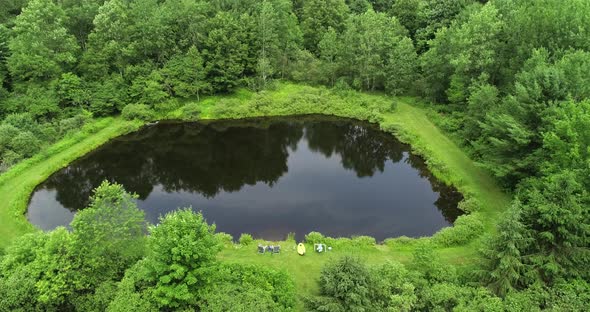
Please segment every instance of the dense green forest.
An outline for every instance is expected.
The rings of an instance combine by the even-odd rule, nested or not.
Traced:
[[[431,118],[475,160],[492,173],[513,199],[511,206],[478,249],[477,260],[457,266],[447,265],[428,244],[418,247],[407,265],[393,261],[373,267],[354,257],[344,257],[327,265],[322,271],[317,295],[299,298],[289,273],[269,267],[221,262],[216,256],[228,239],[189,208],[165,215],[158,226],[146,226],[142,214],[122,185],[106,183],[96,190],[88,208],[77,214],[69,230],[63,228],[50,232],[36,232],[23,236],[0,254],[0,311],[292,311],[302,302],[307,311],[590,311],[590,22],[590,1],[582,0],[87,0],[0,0],[0,173],[45,150],[48,146],[74,133],[97,118],[122,114],[125,118],[147,120],[164,112],[181,109],[188,115],[199,115],[201,99],[246,88],[253,91],[272,90],[279,81],[418,98],[433,112]]]

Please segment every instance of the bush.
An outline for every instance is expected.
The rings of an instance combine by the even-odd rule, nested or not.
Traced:
[[[11,149],[18,154],[22,155],[24,157],[31,157],[40,150],[42,142],[35,137],[30,131],[24,131],[26,132],[21,132],[11,140],[10,145]]]
[[[154,110],[159,113],[166,113],[171,112],[181,107],[182,106],[179,100],[175,98],[171,98],[167,100],[160,102],[154,104]]]
[[[374,246],[376,245],[376,241],[375,238],[368,236],[355,236],[357,237],[353,237],[351,241],[354,246]]]
[[[290,275],[284,271],[280,271],[257,265],[231,264],[221,264],[214,268],[213,278],[214,284],[203,290],[203,294],[200,301],[200,311],[218,312],[225,311],[293,311],[296,303],[296,298],[294,282]]]
[[[481,206],[478,200],[473,196],[466,194],[465,193],[465,198],[458,204],[458,208],[465,212],[470,213],[476,212],[480,210]]]
[[[200,105],[197,103],[190,103],[183,106],[182,111],[182,118],[188,120],[195,120],[199,119],[200,116],[202,111]]]
[[[0,125],[0,155],[6,150],[9,148],[10,143],[14,137],[18,135],[19,131],[16,127],[10,124],[4,123]]]
[[[145,121],[149,121],[154,119],[155,115],[148,105],[142,104],[131,104],[124,107],[122,113],[123,118],[127,120],[133,120],[135,119]]]
[[[474,213],[467,215],[463,215],[457,218],[453,227],[448,227],[441,230],[432,237],[434,243],[445,247],[464,244],[470,241],[470,240],[484,232],[484,227],[483,223],[480,219],[480,215],[476,213]]]
[[[91,114],[87,112],[86,113],[82,113],[69,118],[64,119],[59,121],[58,125],[59,129],[59,133],[63,135],[73,130],[78,130],[82,128],[91,118]]]
[[[244,246],[246,246],[252,243],[253,242],[253,238],[252,235],[246,233],[242,233],[239,239],[239,243]]]
[[[308,310],[313,311],[370,311],[373,303],[371,287],[372,283],[372,278],[369,270],[360,259],[346,256],[334,262],[330,263],[323,268],[319,281],[322,297],[315,298],[306,302]]]
[[[401,237],[393,238],[389,238],[384,240],[384,244],[390,247],[401,246],[409,245],[415,243],[417,240],[413,238],[405,236],[399,236]]]
[[[233,239],[232,235],[222,232],[218,232],[220,233],[216,233],[215,235],[221,243],[225,245],[229,245],[233,244]]]
[[[325,243],[326,238],[321,234],[321,233],[313,231],[315,232],[311,232],[305,236],[305,242],[309,243],[310,244]]]

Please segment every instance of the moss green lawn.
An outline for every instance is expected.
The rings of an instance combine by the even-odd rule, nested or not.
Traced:
[[[467,154],[429,120],[425,107],[413,104],[411,98],[392,98],[377,94],[363,94],[349,91],[346,95],[335,95],[329,90],[284,83],[278,86],[276,90],[264,92],[262,96],[243,90],[229,96],[215,96],[204,99],[199,104],[202,108],[201,118],[209,119],[233,117],[322,113],[362,119],[371,119],[375,116],[373,103],[394,103],[393,109],[379,111],[377,120],[383,128],[392,129],[403,140],[411,144],[415,151],[424,157],[435,175],[446,182],[452,184],[479,204],[478,217],[483,225],[484,232],[491,232],[499,214],[509,205],[510,196],[502,192],[492,177],[469,158]],[[118,116],[95,120],[76,135],[68,136],[36,156],[19,164],[0,176],[0,248],[5,248],[17,237],[36,229],[27,222],[25,213],[29,198],[35,187],[53,173],[113,138],[137,129],[143,124],[138,121],[127,121]],[[361,257],[368,263],[381,263],[388,260],[408,262],[417,243],[429,239],[422,239],[405,243],[394,241],[390,243],[372,246],[345,244],[326,254],[315,254],[311,252],[302,257],[297,255],[294,249],[294,242],[280,242],[284,251],[279,255],[256,254],[256,242],[249,246],[227,245],[218,257],[225,261],[261,264],[268,267],[284,269],[293,274],[300,295],[314,293],[317,289],[316,281],[323,264],[330,259],[343,254],[352,254]],[[478,235],[464,244],[437,247],[441,259],[451,264],[461,264],[471,261],[476,255],[483,235]],[[352,96],[359,98],[361,107],[366,105],[370,114],[360,116],[347,99]],[[178,118],[182,116],[182,107],[159,115],[163,118]],[[238,105],[242,111],[228,111],[227,106]],[[330,103],[337,100],[342,101],[338,105]],[[274,102],[282,104],[274,108]]]

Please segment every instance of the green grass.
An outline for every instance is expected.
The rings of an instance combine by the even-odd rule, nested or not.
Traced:
[[[35,229],[26,219],[25,214],[29,198],[36,186],[45,180],[53,173],[63,168],[76,159],[84,155],[115,137],[139,128],[141,124],[137,122],[124,121],[118,118],[105,118],[96,120],[85,126],[83,130],[76,134],[65,138],[32,158],[22,162],[0,176],[0,248],[4,248],[17,237]]]
[[[456,187],[469,198],[478,203],[478,211],[471,215],[483,225],[483,232],[492,232],[499,214],[509,205],[510,196],[502,192],[488,172],[478,166],[446,135],[428,119],[428,110],[412,103],[412,98],[392,98],[377,94],[365,94],[348,91],[337,93],[326,89],[283,83],[275,90],[256,94],[245,90],[241,90],[229,96],[212,96],[204,98],[200,103],[202,119],[235,118],[260,116],[306,114],[324,114],[355,118],[377,122],[387,131],[394,132],[402,140],[410,143],[415,151],[426,159],[430,169],[438,178]],[[405,242],[393,240],[387,243],[374,246],[358,246],[345,239],[339,240],[333,251],[326,254],[309,253],[301,258],[294,250],[294,242],[276,242],[283,246],[283,251],[280,255],[256,254],[256,242],[247,246],[227,245],[221,253],[220,259],[231,262],[250,263],[287,270],[294,276],[299,294],[312,294],[317,291],[317,279],[324,263],[343,254],[357,255],[370,264],[393,260],[408,263],[417,244],[426,241],[433,243],[441,259],[450,264],[470,263],[476,257],[482,236],[479,230],[464,244],[444,244],[436,240],[444,232],[449,237],[464,235],[460,226],[438,232],[433,239],[425,238]],[[141,122],[126,121],[118,117],[95,120],[78,134],[65,138],[39,155],[23,162],[0,176],[0,248],[6,247],[15,238],[34,229],[26,220],[25,213],[29,198],[35,187],[59,169],[115,137],[140,128]],[[157,114],[163,119],[177,119],[182,117],[182,108]],[[393,111],[391,103],[396,103]]]

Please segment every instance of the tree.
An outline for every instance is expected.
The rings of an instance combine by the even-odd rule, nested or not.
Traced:
[[[587,161],[590,157],[590,101],[586,100],[581,102],[568,101],[560,104],[550,110],[544,120],[549,125],[547,129],[543,134],[543,143],[542,154],[545,155],[545,160],[542,166],[542,171],[547,174],[550,173],[558,173],[566,168],[572,170],[575,174],[577,178],[587,190],[590,186],[590,169],[587,165]]]
[[[145,250],[144,234],[146,230],[146,226],[143,211],[139,210],[135,201],[137,196],[127,193],[121,184],[112,184],[105,181],[95,189],[89,207],[77,213],[71,224],[72,230],[72,255],[75,268],[73,283],[79,291],[87,291],[97,289],[99,285],[107,281],[118,281],[123,277],[124,271],[144,256]]]
[[[86,46],[86,42],[90,33],[94,29],[93,21],[98,12],[99,7],[104,3],[104,0],[61,0],[60,5],[64,11],[66,16],[65,25],[68,29],[69,32],[75,36],[80,47],[84,50]]]
[[[386,73],[385,70],[388,64],[390,52],[407,32],[399,23],[395,18],[388,17],[383,13],[377,13],[372,10],[359,15],[352,15],[348,21],[346,30],[343,36],[343,44],[346,48],[343,54],[343,62],[350,76],[353,86],[359,89],[368,90],[373,90],[384,87]]]
[[[410,94],[414,89],[414,84],[418,77],[418,60],[412,40],[407,37],[403,37],[397,42],[389,52],[387,61],[385,67],[385,90],[389,93],[395,95]]]
[[[421,26],[421,21],[419,16],[422,2],[422,0],[394,0],[390,7],[385,8],[385,12],[389,12],[389,14],[396,17],[400,22],[409,32],[410,37],[413,39],[415,38],[416,32]],[[375,11],[379,11],[376,7]]]
[[[36,82],[44,82],[58,77],[75,63],[78,49],[75,38],[68,33],[64,25],[65,19],[65,14],[62,8],[50,0],[31,0],[20,15],[16,18],[13,30],[14,35],[9,42],[9,46],[12,53],[8,59],[8,66],[11,74],[14,79],[21,82],[31,81]]]
[[[481,137],[482,133],[481,121],[485,119],[486,112],[495,110],[498,107],[500,99],[499,90],[494,86],[486,82],[488,78],[483,78],[483,82],[474,83],[470,88],[465,115],[462,132],[465,140],[468,144],[476,141]]]
[[[516,78],[513,94],[506,97],[493,109],[487,112],[485,118],[481,123],[483,136],[473,145],[481,156],[485,165],[508,185],[514,185],[523,177],[538,175],[542,159],[540,148],[543,144],[542,132],[549,125],[543,117],[560,102],[588,97],[589,89],[570,80],[569,76],[579,78],[583,81],[590,73],[590,56],[589,52],[571,51],[552,64],[548,50],[543,49],[535,51]]]
[[[222,92],[228,92],[238,85],[238,80],[250,64],[248,64],[248,44],[244,32],[245,32],[244,25],[231,14],[224,12],[218,12],[209,22],[208,28],[210,29],[204,43],[202,54],[205,60],[205,66],[207,74],[207,80],[210,81],[213,91]]]
[[[183,209],[168,214],[161,219],[159,225],[151,227],[148,242],[149,253],[145,261],[147,280],[151,285],[154,296],[160,306],[172,309],[188,308],[197,305],[199,290],[210,282],[208,268],[215,264],[217,253],[220,249],[220,244],[214,235],[215,225],[208,226],[201,213],[195,213],[190,209]]]
[[[267,79],[271,77],[276,66],[277,57],[279,46],[277,29],[278,15],[271,2],[269,1],[263,1],[261,7],[258,24],[257,35],[260,41],[260,55],[258,61],[257,72],[262,83],[262,87],[266,88]]]
[[[196,95],[198,101],[199,99],[200,93],[208,89],[209,85],[205,78],[207,73],[205,71],[201,55],[195,46],[191,46],[185,55],[176,55],[167,62],[162,70],[162,74],[164,78],[164,84],[170,89],[172,94],[186,98]]]
[[[60,103],[62,107],[66,108],[69,107],[82,107],[87,105],[90,100],[89,97],[88,91],[81,78],[74,74],[70,72],[62,74],[56,84],[56,93]]]
[[[345,22],[348,16],[348,7],[344,1],[345,0],[308,0],[303,3],[303,13],[300,20],[304,38],[305,48],[317,54],[318,52],[318,43],[331,26],[337,33],[342,33],[345,28]]]
[[[319,283],[321,296],[312,300],[308,300],[307,306],[310,311],[371,311],[372,301],[370,297],[371,277],[369,270],[359,259],[351,257],[345,256],[336,261],[329,264],[324,267],[321,274]]]
[[[543,281],[550,284],[561,278],[588,278],[590,274],[588,267],[590,256],[590,250],[588,250],[590,233],[590,216],[587,209],[588,197],[586,189],[578,182],[574,173],[568,169],[563,169],[560,173],[552,174],[538,180],[533,180],[527,183],[519,195],[522,205],[522,221],[529,230],[534,240],[530,253],[533,255],[530,261],[539,272]]]
[[[418,15],[419,23],[421,26],[416,32],[415,36],[416,40],[416,45],[419,53],[424,52],[428,49],[428,41],[434,38],[439,29],[449,26],[460,12],[465,8],[468,3],[472,3],[472,0],[424,0],[419,7]]]
[[[482,250],[484,261],[481,271],[481,280],[488,288],[497,295],[503,297],[512,291],[521,288],[527,284],[526,278],[531,268],[527,267],[525,257],[532,241],[528,234],[524,225],[521,221],[521,202],[516,200],[509,211],[505,214],[498,226],[498,233],[485,244],[486,249]]]
[[[502,47],[500,43],[505,25],[500,18],[498,11],[492,3],[488,3],[470,14],[465,21],[455,20],[449,28],[442,28],[436,33],[436,37],[429,43],[429,50],[422,55],[422,66],[427,87],[426,93],[429,97],[437,101],[463,105],[467,102],[471,85],[476,82],[483,83],[482,78],[484,77],[493,83],[498,75],[497,64],[499,63],[498,54]]]
[[[336,80],[339,67],[340,57],[342,53],[342,45],[335,30],[330,27],[318,44],[318,48],[320,53],[320,58],[322,62],[322,70],[327,82],[333,87]]]

